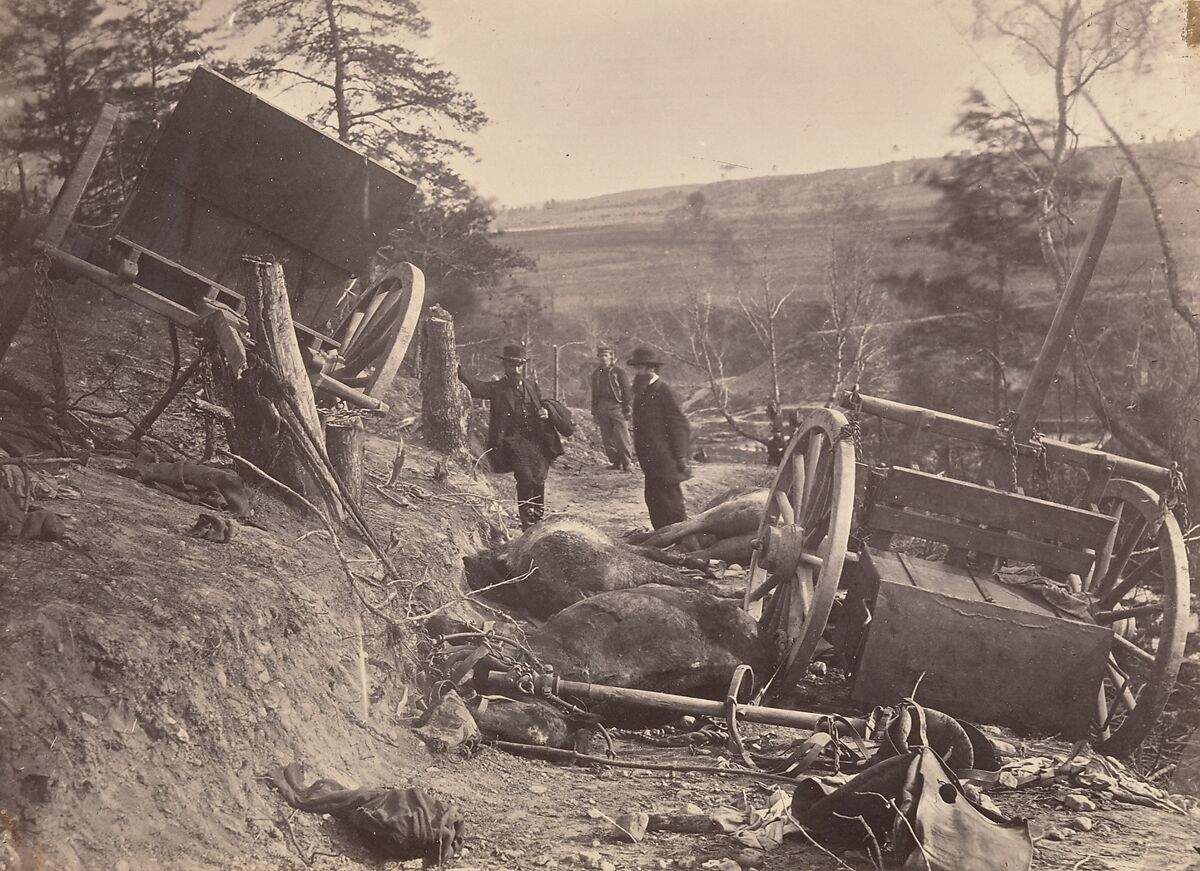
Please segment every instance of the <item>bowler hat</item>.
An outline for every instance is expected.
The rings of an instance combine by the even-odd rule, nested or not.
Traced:
[[[522,345],[515,344],[503,346],[502,354],[497,356],[499,359],[513,362],[522,363],[527,362],[527,357],[525,349]]]
[[[634,350],[631,357],[627,361],[629,365],[634,366],[642,365],[647,366],[658,366],[663,364],[657,353],[652,348],[645,346],[641,346]]]

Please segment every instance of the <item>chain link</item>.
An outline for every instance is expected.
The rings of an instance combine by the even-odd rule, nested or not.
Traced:
[[[1035,428],[1030,434],[1029,442],[1035,453],[1035,463],[1033,479],[1033,495],[1039,498],[1051,500],[1049,472],[1047,457],[1044,441],[1045,435]]]
[[[1178,461],[1173,461],[1168,471],[1168,482],[1166,487],[1159,497],[1160,512],[1151,534],[1156,535],[1169,514],[1179,509],[1183,528],[1186,532],[1190,525],[1186,481]]]
[[[996,424],[1003,446],[1009,455],[1011,480],[1013,489],[1017,489],[1019,481],[1018,474],[1018,449],[1016,440],[1015,431],[1018,415],[1017,411],[1008,411],[1002,419]]]

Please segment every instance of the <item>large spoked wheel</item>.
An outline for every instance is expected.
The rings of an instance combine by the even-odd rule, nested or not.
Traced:
[[[1189,603],[1188,565],[1184,539],[1176,518],[1169,512],[1163,513],[1158,496],[1145,485],[1115,478],[1107,484],[1098,510],[1119,519],[1107,547],[1099,556],[1088,589],[1096,622],[1113,628],[1114,636],[1105,679],[1098,694],[1094,731],[1098,747],[1109,754],[1122,756],[1131,753],[1151,731],[1164,708],[1184,657]]]
[[[773,483],[756,538],[743,606],[759,622],[760,634],[775,646],[778,667],[762,693],[772,699],[796,685],[803,677],[825,629],[838,587],[847,549],[853,515],[855,458],[854,443],[845,437],[849,420],[834,409],[817,409],[806,418],[786,450]]]

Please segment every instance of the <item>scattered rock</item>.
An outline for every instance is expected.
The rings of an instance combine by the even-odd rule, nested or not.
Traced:
[[[1071,827],[1077,831],[1084,832],[1088,832],[1092,831],[1095,825],[1093,820],[1089,817],[1083,816],[1072,819],[1070,823]]]
[[[1095,802],[1087,796],[1080,794],[1068,794],[1064,800],[1064,804],[1067,809],[1076,812],[1094,812],[1097,808]]]
[[[579,854],[579,860],[583,866],[587,868],[600,869],[605,860],[599,852],[594,851],[584,851]]]
[[[642,812],[635,812],[618,815],[615,819],[614,836],[619,841],[638,843],[644,838],[649,824],[649,814]]]
[[[1070,836],[1070,832],[1059,828],[1051,828],[1046,830],[1043,836],[1043,840],[1054,841],[1062,841],[1067,840]]]
[[[586,813],[586,817],[593,819],[602,819],[605,815],[595,807],[589,807]]]
[[[742,869],[751,869],[761,867],[765,860],[765,853],[759,850],[745,849],[740,852],[736,858],[737,865]]]
[[[808,673],[817,676],[826,676],[828,669],[827,663],[820,661],[814,661],[809,664]]]
[[[116,862],[114,867],[114,871],[130,871],[131,867],[130,863],[126,859],[121,859]]]
[[[539,784],[529,786],[529,792],[536,795],[544,795],[547,791],[547,786]]]
[[[80,711],[80,717],[88,726],[96,726],[100,723],[96,717],[85,711]]]
[[[690,815],[704,815],[705,811],[698,805],[693,803],[689,803],[684,806],[683,813]]]
[[[433,707],[427,713],[418,727],[414,730],[430,749],[436,752],[444,752],[479,740],[480,732],[471,714],[457,692],[451,690]]]
[[[713,869],[713,871],[742,871],[742,868],[737,861],[729,858],[707,860],[700,866],[705,869]]]

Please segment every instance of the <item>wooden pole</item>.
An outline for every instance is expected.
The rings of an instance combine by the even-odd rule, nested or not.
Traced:
[[[226,349],[226,390],[234,420],[232,449],[318,505],[323,505],[331,518],[340,520],[344,516],[342,499],[324,458],[324,438],[309,377],[298,343],[287,295],[282,266],[278,262],[244,258],[244,282],[247,309],[246,313],[254,353],[241,357],[236,349]],[[245,370],[237,372],[244,360]]]
[[[464,391],[457,379],[459,361],[455,341],[453,317],[441,306],[432,306],[424,328],[422,347],[421,380],[423,428],[428,445],[437,450],[453,454],[466,452],[467,442],[467,419],[468,405],[464,398]]]
[[[1030,377],[1029,383],[1019,405],[1015,436],[1018,443],[1026,442],[1032,433],[1049,387],[1056,375],[1059,363],[1114,219],[1120,196],[1122,179],[1119,175],[1112,180],[1097,211],[1095,220],[1073,269]]]
[[[117,107],[107,103],[102,106],[100,116],[90,132],[79,158],[61,188],[51,211],[47,225],[41,238],[48,244],[56,248],[61,246],[72,218],[82,198],[88,183],[101,157],[119,114]]]
[[[326,426],[325,433],[327,450],[333,467],[342,480],[355,503],[361,505],[363,499],[365,475],[365,459],[366,439],[365,428],[361,418],[356,416],[344,421],[332,421]]]

